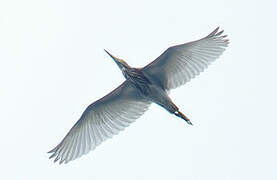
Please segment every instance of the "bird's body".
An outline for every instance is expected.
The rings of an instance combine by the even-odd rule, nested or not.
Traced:
[[[122,73],[125,77],[127,81],[129,81],[136,86],[144,96],[147,96],[150,92],[150,87],[152,84],[152,83],[149,78],[147,78],[141,70],[142,69],[134,68],[133,68],[129,67],[131,68]]]
[[[155,60],[143,68],[135,68],[131,67],[123,60],[115,57],[106,51],[118,65],[126,79],[121,85],[109,94],[89,105],[80,118],[61,142],[55,148],[50,151],[51,155],[50,158],[55,157],[55,161],[60,160],[60,163],[66,163],[77,158],[93,149],[107,139],[118,133],[133,122],[147,110],[151,103],[155,103],[166,109],[169,112],[185,120],[189,124],[193,125],[184,114],[180,112],[178,107],[172,101],[168,95],[169,90],[173,89],[182,85],[189,81],[205,69],[207,66],[221,55],[227,46],[228,40],[223,38],[227,36],[221,36],[223,31],[218,32],[218,28],[204,38],[188,43],[175,46],[169,48]]]
[[[185,116],[184,115],[180,116],[181,112],[178,111],[178,107],[174,104],[168,95],[167,91],[166,90],[159,81],[158,81],[152,76],[146,73],[148,72],[143,69],[145,68],[133,68],[129,66],[126,62],[124,62],[125,66],[121,69],[123,74],[127,81],[138,89],[138,94],[140,94],[141,98],[157,104],[164,108],[171,113],[173,113],[177,116],[181,117],[182,118],[190,124],[192,125],[192,124],[189,119]],[[117,59],[115,57],[105,50],[113,59]]]

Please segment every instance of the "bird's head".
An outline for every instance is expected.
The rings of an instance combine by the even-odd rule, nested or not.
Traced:
[[[117,58],[104,49],[107,54],[112,58],[119,67],[123,73],[128,69],[131,67],[122,59]]]

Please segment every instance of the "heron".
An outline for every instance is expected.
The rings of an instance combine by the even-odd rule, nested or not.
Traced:
[[[156,103],[172,114],[182,119],[190,125],[192,124],[189,118],[183,114],[173,102],[169,96],[169,91],[187,83],[205,69],[223,53],[228,45],[229,41],[227,35],[223,35],[223,30],[219,31],[219,26],[207,36],[198,40],[170,47],[157,58],[143,68],[135,68],[130,66],[122,59],[116,57],[107,51],[105,51],[113,60],[122,72],[126,80],[121,85],[105,96],[89,105],[85,110],[78,121],[74,125],[58,145],[50,151],[51,155],[50,158],[55,158],[54,162],[59,161],[59,163],[67,163],[89,152],[94,149],[104,141],[123,130],[147,111],[151,103]]]

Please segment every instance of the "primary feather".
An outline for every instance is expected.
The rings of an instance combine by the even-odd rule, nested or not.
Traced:
[[[81,117],[71,129],[62,141],[53,149],[48,153],[52,153],[51,158],[55,158],[55,162],[59,160],[61,164],[64,162],[66,163],[86,154],[107,139],[118,133],[133,122],[143,114],[148,108],[151,102],[142,97],[140,93],[129,81],[125,81],[125,82],[113,91],[106,96],[100,99],[89,106],[87,108],[84,112]]]

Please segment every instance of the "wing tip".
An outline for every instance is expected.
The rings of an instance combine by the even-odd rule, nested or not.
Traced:
[[[54,148],[47,152],[48,153],[54,153],[56,151],[57,147]]]
[[[56,163],[58,160],[60,165],[61,164],[66,160],[64,159],[59,159],[62,157],[58,155],[60,154],[57,153],[58,147],[60,145],[57,146],[51,150],[46,153],[52,154],[49,156],[49,159],[55,158],[53,162]]]
[[[214,36],[218,31],[220,27],[219,26],[209,34],[206,38],[208,38]]]
[[[59,156],[55,151],[49,158],[49,159],[56,158],[52,161],[55,163],[58,162],[59,164],[63,164],[64,163],[65,164],[69,162],[70,161],[72,161],[65,158],[61,158],[61,156]],[[49,153],[48,151],[47,153]]]
[[[222,35],[224,32],[224,30],[219,31],[220,27],[219,26],[214,30],[207,36],[206,37],[206,38],[219,37],[222,39],[226,38],[228,36],[226,35]],[[228,39],[226,40],[224,40],[224,42],[228,42],[230,40]]]

